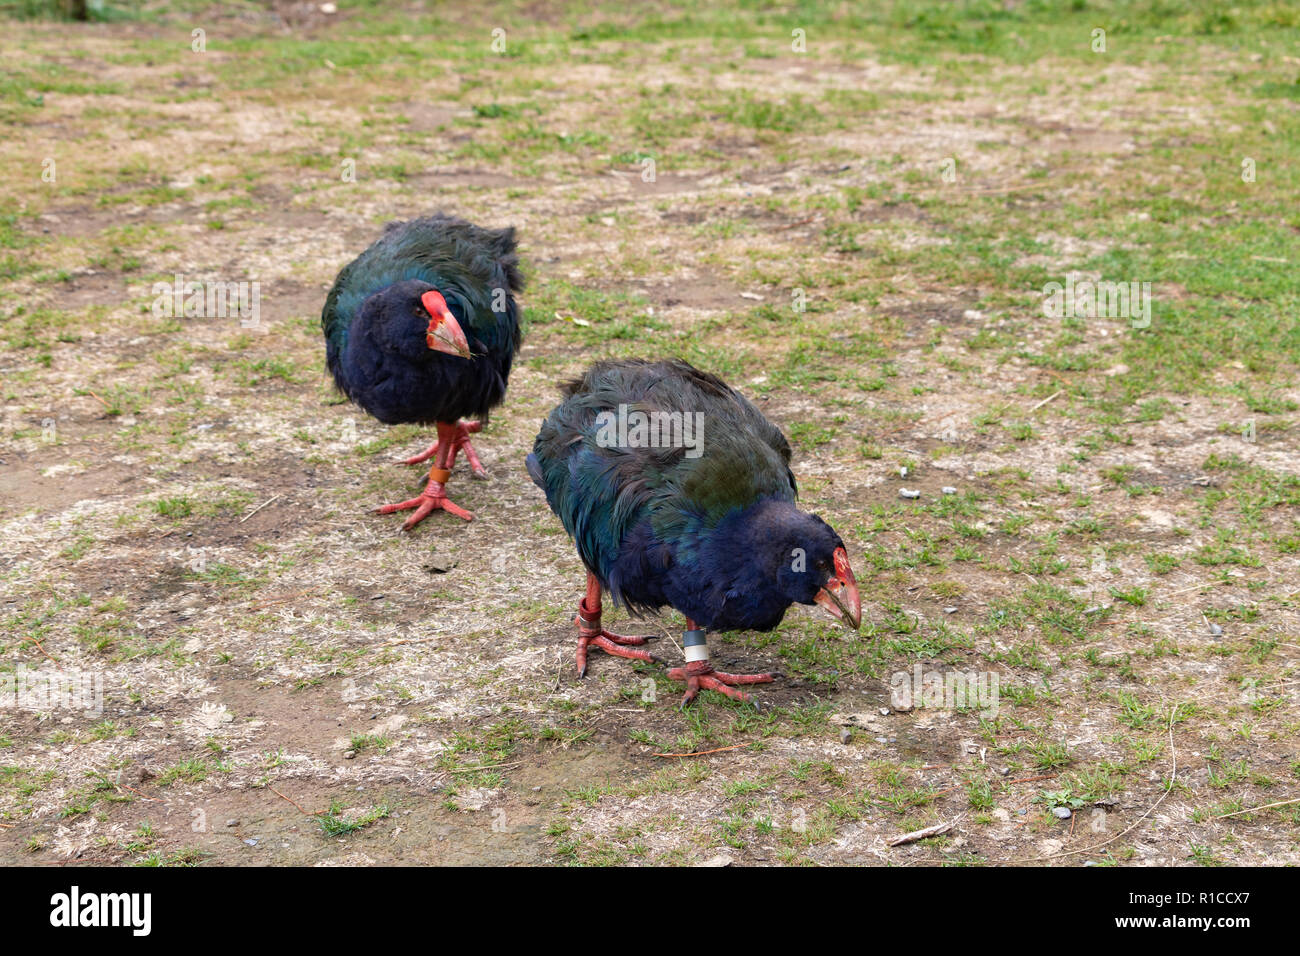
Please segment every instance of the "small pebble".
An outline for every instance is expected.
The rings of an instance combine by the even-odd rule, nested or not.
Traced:
[[[916,499],[920,497],[920,490],[900,489],[900,497],[911,499]]]
[[[235,819],[229,819],[225,821],[225,827],[234,827],[239,825],[239,820]]]
[[[889,716],[890,712],[889,708],[885,707],[880,707],[879,711],[882,716]]]
[[[1208,629],[1209,634],[1216,637],[1220,636],[1224,633],[1222,627],[1215,623],[1210,623]]]
[[[944,486],[941,490],[944,495],[953,495],[957,493],[957,488],[950,486]]]
[[[908,474],[908,469],[906,466],[902,466],[898,469],[900,477],[906,478]]]
[[[431,557],[429,564],[425,565],[424,568],[432,573],[447,573],[454,569],[458,563],[457,559],[449,555],[440,555],[436,554]]]
[[[251,847],[256,846],[259,840],[249,838],[251,839],[246,839],[242,842]]]
[[[1058,818],[1064,820],[1069,819],[1072,815],[1071,809],[1064,807],[1055,807],[1052,812]]]
[[[348,750],[343,753],[343,759],[354,759],[357,753],[353,750]]]
[[[842,744],[848,744],[852,738],[852,732],[846,727],[840,729],[840,739]]]
[[[959,609],[955,606],[949,606],[944,608],[944,613],[951,614],[955,613]]]

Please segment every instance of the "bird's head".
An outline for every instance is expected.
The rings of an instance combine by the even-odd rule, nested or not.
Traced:
[[[369,297],[361,308],[371,315],[375,333],[384,347],[414,362],[426,360],[436,352],[468,360],[471,354],[464,330],[452,312],[443,293],[433,288],[429,283],[415,279],[407,279],[392,284]],[[447,292],[455,299],[455,293]]]
[[[854,629],[861,625],[861,602],[856,580],[849,562],[846,549],[838,534],[818,516],[797,511],[798,518],[782,529],[781,540],[782,562],[777,574],[778,585],[784,595],[795,603],[819,605],[832,617]]]
[[[428,322],[425,335],[427,347],[432,350],[469,359],[471,354],[465,334],[459,323],[453,315],[443,295],[434,288],[422,294],[420,299],[421,305],[428,318]]]

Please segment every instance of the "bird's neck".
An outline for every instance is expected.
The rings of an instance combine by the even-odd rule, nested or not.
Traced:
[[[721,521],[704,540],[700,549],[700,566],[717,569],[729,569],[732,575],[750,577],[755,581],[772,580],[778,568],[792,559],[776,541],[791,540],[790,532],[800,521],[802,514],[792,502],[773,498],[763,498],[745,508],[732,512]]]

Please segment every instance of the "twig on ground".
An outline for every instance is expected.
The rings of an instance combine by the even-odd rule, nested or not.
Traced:
[[[270,504],[284,496],[281,494],[277,494],[261,504],[240,519],[239,523],[243,523]]]
[[[944,822],[904,834],[887,841],[887,845],[892,847],[907,844],[931,837],[943,834],[951,830],[952,826],[951,822]]]
[[[323,815],[324,811],[318,813],[314,813],[305,810],[302,806],[273,787],[268,784],[268,788],[274,793],[294,806],[305,815],[310,816],[319,816]]]
[[[716,749],[697,752],[683,753],[654,753],[653,756],[664,758],[676,758],[691,757],[711,754],[734,750],[750,746],[749,742]]]
[[[44,656],[51,661],[57,664],[59,661],[47,652],[43,647],[39,640],[34,637],[29,635],[26,639],[35,645]]]
[[[163,802],[158,798],[150,797],[137,789],[126,784],[118,782],[117,786],[131,791],[146,800],[153,802]]]
[[[1256,812],[1294,804],[1300,803],[1300,798],[1287,800],[1268,804],[1258,807],[1245,809],[1216,815],[1213,819],[1218,819]]]
[[[1063,390],[1059,390],[1036,404],[1029,409],[1030,413],[1034,412],[1050,402],[1061,394]]]

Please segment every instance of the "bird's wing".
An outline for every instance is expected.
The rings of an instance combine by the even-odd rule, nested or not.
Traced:
[[[675,361],[654,363],[637,360],[596,364],[583,378],[564,386],[568,397],[545,422],[536,442],[530,472],[547,493],[548,501],[573,538],[586,565],[604,578],[630,530],[647,519],[661,542],[683,540],[764,495],[794,500],[796,484],[789,468],[790,448],[783,435],[746,399],[717,378]],[[698,446],[631,447],[602,440],[600,414],[620,411],[696,415],[692,430]]]

